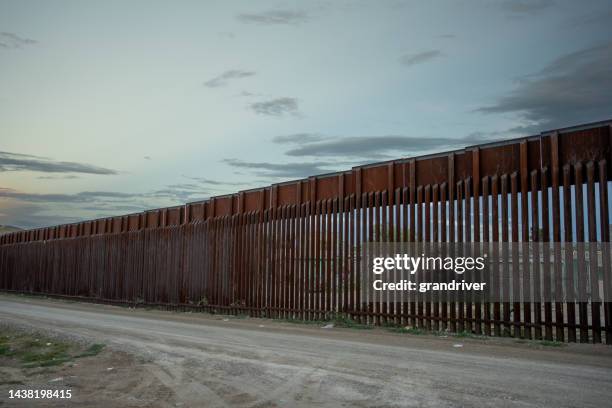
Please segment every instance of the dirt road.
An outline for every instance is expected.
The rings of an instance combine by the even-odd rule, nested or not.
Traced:
[[[429,407],[462,406],[605,407],[612,401],[612,347],[600,345],[572,345],[564,347],[546,347],[517,343],[510,339],[488,340],[397,334],[379,330],[329,329],[261,319],[239,319],[198,314],[134,310],[108,306],[83,304],[0,295],[0,321],[27,325],[105,343],[112,348],[137,354],[151,362],[152,374],[166,387],[172,390],[179,407],[219,407],[402,406]]]

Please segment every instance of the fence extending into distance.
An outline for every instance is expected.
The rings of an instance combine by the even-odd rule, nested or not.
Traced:
[[[1,290],[79,298],[99,302],[198,309],[282,318],[323,319],[341,314],[363,323],[408,325],[431,330],[465,331],[488,335],[506,335],[535,339],[612,344],[611,283],[606,272],[599,277],[597,264],[610,271],[610,257],[582,259],[569,272],[554,269],[513,282],[519,290],[533,291],[539,301],[491,303],[413,301],[409,302],[371,302],[360,297],[360,248],[367,242],[399,241],[404,242],[609,242],[612,145],[611,121],[541,133],[536,136],[469,147],[463,150],[355,167],[348,171],[311,177],[170,208],[0,235],[0,286]],[[562,273],[573,273],[577,281],[600,282],[590,302],[546,302],[545,291],[555,290]]]

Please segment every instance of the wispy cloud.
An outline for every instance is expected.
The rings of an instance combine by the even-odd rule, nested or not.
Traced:
[[[109,216],[121,214],[127,211],[132,212],[142,211],[146,209],[181,204],[188,202],[198,201],[219,193],[234,192],[237,186],[245,183],[223,181],[205,178],[194,177],[185,182],[179,182],[148,191],[140,192],[98,191],[83,191],[71,194],[65,193],[34,193],[21,191],[14,189],[0,187],[0,201],[1,207],[0,224],[9,224],[24,227],[35,227],[45,225],[50,225],[101,216]],[[42,213],[39,217],[29,221],[24,218],[26,214]],[[223,186],[228,186],[229,191],[224,191]]]
[[[9,224],[27,228],[44,226],[104,216],[111,216],[125,213],[126,211],[135,212],[151,208],[180,204],[190,201],[195,201],[203,199],[211,195],[211,191],[206,191],[198,183],[176,183],[153,191],[145,192],[85,191],[72,194],[60,193],[32,193],[6,188],[0,188],[0,201],[2,205],[0,213],[0,224]]]
[[[37,227],[54,225],[79,221],[81,218],[74,216],[68,216],[57,214],[50,214],[46,205],[21,203],[10,203],[4,205],[0,214],[0,224],[5,225],[13,225],[22,228],[37,228]]]
[[[296,98],[286,97],[282,97],[266,101],[252,103],[250,107],[256,114],[272,116],[283,116],[287,115],[300,116],[298,105],[298,101]]]
[[[554,0],[504,0],[500,5],[503,10],[515,14],[519,14],[523,15],[532,14],[551,7],[554,5]]]
[[[400,63],[408,67],[427,62],[440,57],[443,55],[441,51],[437,50],[429,50],[421,52],[412,54],[407,54],[400,57]]]
[[[612,19],[612,9],[608,9],[606,10],[600,10],[583,15],[573,17],[569,21],[569,25],[573,27],[588,26],[598,25],[603,24],[608,25]]]
[[[279,144],[300,143],[306,143],[317,142],[325,139],[325,136],[319,134],[303,133],[295,133],[295,134],[276,136],[272,138],[272,142]]]
[[[203,185],[218,186],[241,186],[250,183],[241,182],[237,182],[223,181],[206,178],[200,177],[192,177],[184,176],[191,180],[197,181],[199,183]]]
[[[138,194],[102,191],[87,191],[74,194],[48,193],[28,193],[6,188],[0,188],[0,198],[10,198],[28,202],[57,203],[77,203],[94,202],[97,200],[113,198],[111,199],[122,199],[138,197]]]
[[[496,103],[478,109],[477,111],[490,114],[509,113],[516,113],[525,120],[527,126],[523,126],[518,130],[527,131],[546,127],[553,128],[609,118],[612,102],[612,42],[604,44],[564,55],[552,62],[539,72],[520,79],[515,89],[508,94],[499,98]]]
[[[70,175],[56,176],[51,175],[47,176],[38,176],[37,179],[48,180],[61,180],[78,179],[79,177],[75,175],[72,175],[68,174]]]
[[[224,162],[232,167],[240,169],[247,169],[252,174],[256,176],[263,177],[290,178],[300,178],[312,175],[330,172],[336,170],[338,163],[324,162],[279,163],[265,162],[250,162],[237,159],[225,159]]]
[[[237,19],[241,22],[246,23],[264,25],[297,25],[305,22],[309,20],[309,16],[306,12],[297,10],[282,10],[270,10],[259,13],[244,13],[237,15]]]
[[[26,46],[33,45],[38,43],[38,41],[28,38],[22,37],[14,33],[8,32],[0,32],[0,48],[13,49],[17,49],[22,48]]]
[[[31,171],[51,173],[76,173],[106,175],[114,175],[119,173],[114,170],[89,164],[72,162],[56,161],[44,157],[24,154],[0,151],[0,172],[9,171]]]
[[[331,157],[357,161],[392,158],[425,152],[453,149],[475,144],[482,143],[484,138],[479,134],[471,134],[465,137],[459,138],[435,137],[416,137],[397,135],[350,137],[325,137],[319,136],[315,138],[289,136],[273,138],[274,143],[293,143],[294,147],[285,152],[286,155],[294,157]]]
[[[226,86],[230,80],[244,78],[254,76],[256,73],[252,71],[236,70],[227,70],[221,74],[205,82],[204,85],[211,88],[218,87]]]

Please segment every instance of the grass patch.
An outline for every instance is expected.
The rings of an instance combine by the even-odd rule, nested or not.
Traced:
[[[467,331],[460,331],[462,332],[452,333],[448,333],[450,336],[458,338],[466,338],[479,339],[483,339],[485,340],[489,338],[488,336],[475,334]]]
[[[388,326],[390,327],[386,327],[386,330],[397,333],[407,334],[420,335],[427,334],[427,332],[421,329],[414,327],[406,327]]]
[[[543,346],[550,347],[560,347],[564,345],[564,343],[557,341],[541,340],[543,341],[539,341],[539,344]]]
[[[7,335],[0,336],[0,357],[7,358],[13,360],[24,368],[53,367],[71,361],[76,358],[94,356],[100,353],[104,347],[104,344],[94,344],[83,350],[82,346],[77,344],[60,341],[43,336],[37,333],[27,333],[16,331],[12,331]]]
[[[359,323],[347,316],[336,316],[334,319],[330,320],[330,323],[333,323],[335,327],[339,327],[357,329],[364,330],[372,329],[372,326],[364,324]]]
[[[293,324],[314,325],[323,325],[328,323],[327,321],[319,320],[305,320],[293,318],[279,319],[270,319],[276,322],[290,323]]]
[[[557,341],[545,340],[534,340],[522,339],[518,339],[514,341],[516,342],[515,343],[523,344],[527,344],[531,346],[557,347],[562,347],[566,345],[565,343]]]

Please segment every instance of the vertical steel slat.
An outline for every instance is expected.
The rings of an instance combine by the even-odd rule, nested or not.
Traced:
[[[279,261],[278,280],[277,284],[278,290],[278,300],[277,307],[279,317],[286,318],[287,302],[286,304],[288,290],[287,286],[288,264],[288,244],[287,221],[287,206],[280,206],[279,229]]]
[[[304,321],[305,317],[304,311],[305,307],[304,295],[305,293],[305,262],[306,242],[305,237],[307,236],[305,231],[307,204],[301,202],[299,206],[299,238],[298,236],[299,243],[298,266],[298,277],[297,296],[299,297],[298,304],[299,313],[298,318]]]
[[[456,228],[455,221],[455,190],[456,186],[455,181],[455,157],[454,153],[448,154],[448,232],[448,242],[451,244],[455,243],[455,232]],[[449,294],[449,299],[448,306],[450,310],[449,316],[450,330],[452,332],[456,332],[457,330],[456,310],[455,297],[453,294]]]
[[[449,208],[447,198],[447,183],[445,182],[441,184],[440,191],[441,206],[440,211],[441,218],[440,222],[441,226],[440,235],[440,243],[446,243],[448,238],[447,231],[448,226],[447,221],[447,209]],[[441,313],[441,329],[445,330],[450,328],[448,317],[448,294],[442,294]],[[447,280],[448,274],[446,271],[442,273],[446,281]]]
[[[432,226],[431,219],[431,185],[427,184],[424,188],[424,217],[425,215],[424,226],[425,229],[424,234],[424,241],[425,245],[430,245],[432,240],[431,233]],[[427,330],[431,330],[432,326],[432,301],[430,293],[425,293],[424,297],[425,305],[425,317],[426,315],[425,325]]]
[[[459,180],[456,184],[457,199],[456,197],[457,205],[456,204],[457,213],[456,217],[457,223],[457,233],[456,242],[460,244],[464,243],[464,184],[463,180]],[[457,308],[456,320],[457,318],[457,331],[461,332],[465,331],[465,304],[463,300],[463,295],[454,294],[453,298],[454,302],[453,309]],[[463,246],[459,245],[457,249],[463,251]],[[460,255],[464,257],[463,253],[458,254],[456,252],[454,256]],[[457,298],[461,297],[461,299]]]
[[[375,257],[379,255],[379,243],[381,238],[380,235],[381,226],[380,217],[380,208],[381,196],[379,191],[374,193],[371,211],[372,217],[370,221],[371,235],[370,244],[373,249]],[[377,300],[372,302],[372,312],[374,315],[374,321],[377,326],[381,323],[381,305],[382,301],[379,295]]]
[[[401,241],[404,245],[409,239],[409,218],[409,201],[408,196],[409,194],[408,187],[404,187],[401,192],[402,198],[402,210]],[[409,314],[409,303],[408,301],[410,297],[409,293],[404,293],[402,290],[401,297],[402,307],[401,314],[400,323],[403,327],[408,324],[410,320],[408,316]]]
[[[279,208],[274,205],[270,210],[270,231],[271,235],[270,254],[270,276],[269,299],[269,303],[270,317],[277,317],[277,304],[278,294],[277,285],[278,263],[279,242],[278,239],[278,214]]]
[[[509,225],[508,200],[509,195],[508,186],[508,174],[503,174],[500,179],[501,185],[501,215],[502,237],[502,258],[503,262],[502,269],[502,281],[501,279],[503,302],[502,301],[503,313],[503,325],[504,335],[507,336],[511,335],[511,329],[510,322],[511,318],[510,303],[510,277],[510,265],[508,264],[509,254],[509,250],[508,246],[510,241],[509,234]]]
[[[530,300],[532,296],[531,289],[531,278],[530,269],[527,265],[525,256],[529,251],[529,217],[528,198],[529,192],[528,175],[528,148],[527,141],[523,141],[519,144],[520,160],[519,168],[521,201],[521,249],[523,270],[522,277],[523,309],[523,320],[524,322],[523,333],[526,338],[532,339],[532,328],[531,307],[532,303]]]
[[[378,254],[382,255],[382,245],[388,241],[388,233],[389,231],[387,223],[388,219],[387,215],[388,211],[388,191],[382,191],[380,195],[380,221],[378,242],[381,248]],[[389,305],[389,294],[386,290],[381,298],[381,307],[380,311],[382,314],[381,323],[386,325],[388,321]]]
[[[543,168],[541,173],[542,209],[543,249],[542,254],[544,261],[543,279],[544,303],[545,340],[553,340],[552,323],[553,325],[552,302],[551,274],[550,267],[550,228],[549,193],[549,168]]]
[[[601,238],[601,244],[603,248],[602,266],[603,274],[604,305],[605,332],[606,344],[612,344],[612,303],[610,299],[612,295],[612,271],[611,252],[612,248],[610,242],[610,229],[609,231],[610,220],[608,196],[609,193],[607,161],[602,159],[599,163],[599,178],[600,216]],[[612,138],[612,131],[609,136]]]
[[[284,249],[283,253],[284,259],[283,265],[284,269],[282,276],[283,276],[283,300],[282,305],[284,318],[290,318],[289,308],[290,310],[290,297],[291,289],[290,291],[291,281],[291,260],[292,254],[291,247],[291,206],[288,204],[285,208],[285,212],[283,218],[284,233],[283,242]]]
[[[401,217],[402,211],[402,189],[399,187],[395,188],[394,207],[394,219],[392,225],[394,229],[393,241],[396,248],[398,248],[402,239],[401,235],[402,229]],[[393,299],[393,303],[394,323],[399,324],[403,326],[402,317],[402,306],[404,299],[402,290],[400,293],[394,292]]]
[[[419,248],[419,253],[424,241],[424,232],[425,228],[423,224],[424,216],[423,190],[423,186],[419,185],[416,190],[416,210],[415,214],[416,218],[416,228],[417,240]],[[418,292],[416,292],[416,297],[418,320],[418,327],[422,328],[425,327],[424,314],[424,303],[423,296]]]
[[[521,304],[519,300],[520,298],[521,284],[518,248],[519,235],[518,210],[518,174],[514,172],[510,175],[511,193],[511,237],[512,247],[511,251],[512,261],[512,292],[513,302],[512,309],[514,326],[513,329],[513,337],[523,337],[521,331]]]
[[[474,257],[475,255],[472,251],[472,247],[470,243],[472,242],[472,213],[471,215],[472,207],[471,203],[472,199],[472,179],[468,176],[464,183],[465,219],[464,223],[465,235],[465,241],[468,245],[464,250],[464,256],[466,251],[470,251],[467,255]],[[474,330],[473,327],[479,325],[473,321],[473,315],[472,294],[468,292],[462,297],[466,298],[466,315],[465,324],[467,327],[466,331],[471,334]]]
[[[601,317],[600,312],[601,304],[599,292],[598,260],[596,244],[597,242],[595,198],[595,165],[593,161],[589,161],[586,166],[587,172],[587,206],[588,210],[587,214],[589,234],[589,280],[591,285],[590,289],[591,297],[591,303],[592,339],[593,343],[601,343]]]
[[[533,278],[534,306],[534,339],[542,339],[542,304],[541,281],[542,269],[540,261],[540,229],[539,212],[541,201],[539,198],[539,189],[538,172],[535,170],[531,172],[531,189],[532,193],[531,198],[531,224],[533,247],[533,268],[532,266]]]
[[[368,205],[368,197],[367,193],[362,193],[361,196],[356,196],[356,239],[355,237],[356,247],[355,253],[356,259],[356,263],[355,272],[361,276],[362,260],[363,243],[367,236],[366,209]],[[361,291],[362,282],[359,278],[357,281],[357,296],[358,302],[360,323],[366,323],[370,320],[367,315],[368,310],[367,295]],[[368,273],[363,276],[365,282],[363,284],[365,287],[368,283]]]
[[[409,216],[410,220],[409,235],[409,242],[413,243],[415,242],[416,226],[416,215],[415,217],[416,209],[416,162],[414,159],[409,162],[409,190],[408,188],[409,196]],[[414,293],[409,293],[410,301],[410,308],[409,313],[411,326],[415,327],[417,326],[416,311],[416,303]]]
[[[481,238],[482,232],[481,228],[482,222],[480,215],[481,207],[480,203],[481,197],[481,181],[482,183],[480,172],[480,149],[475,147],[472,151],[472,166],[473,194],[473,215],[474,237],[474,242],[477,243],[481,242]],[[483,320],[483,297],[479,295],[475,305],[475,333],[478,335],[482,334]],[[483,278],[483,274],[482,271],[476,271],[475,275],[481,282]],[[474,256],[482,256],[479,245],[475,245],[477,251]],[[483,201],[486,197],[483,194]]]
[[[431,246],[438,249],[439,239],[439,213],[438,215],[439,207],[439,184],[434,184],[432,189],[433,213],[433,229],[432,242],[436,244]],[[438,293],[433,296],[433,331],[440,331],[440,297]]]
[[[493,271],[492,284],[497,297],[501,292],[499,266],[499,227],[500,223],[499,214],[499,179],[497,175],[494,175],[491,179],[492,203],[492,231],[493,253],[493,263],[495,266]],[[493,307],[494,332],[495,336],[501,336],[501,314],[500,301],[496,298]]]
[[[332,277],[331,282],[331,312],[334,316],[338,311],[337,305],[338,299],[338,276],[339,272],[338,267],[337,251],[338,237],[338,200],[336,197],[332,202],[331,225],[332,223],[331,234],[331,261],[332,265],[331,272]]]
[[[344,197],[342,200],[343,204],[343,210],[341,220],[342,224],[343,236],[342,244],[343,248],[341,257],[343,261],[342,269],[343,273],[343,311],[349,319],[354,317],[348,313],[352,310],[352,302],[351,302],[353,286],[352,281],[353,276],[351,272],[351,267],[352,257],[349,251],[352,246],[350,243],[351,231],[350,227],[351,207],[350,201],[352,197],[352,195]]]
[[[564,259],[567,276],[565,280],[567,283],[566,293],[568,342],[576,342],[576,322],[574,276],[573,253],[572,241],[573,241],[572,213],[571,180],[570,165],[565,165],[562,170],[563,188],[563,199],[561,203],[563,209],[565,253]]]
[[[489,225],[490,225],[489,218],[490,211],[489,206],[489,176],[484,176],[481,181],[482,187],[482,241],[484,246],[487,250],[491,248],[489,238],[490,234]],[[487,337],[491,335],[491,305],[489,301],[489,297],[487,294],[491,294],[493,288],[489,287],[488,291],[485,295],[484,303],[482,305],[483,311],[484,333]]]
[[[331,238],[332,240],[331,231],[331,216],[332,208],[330,198],[325,201],[325,213],[323,221],[324,240],[323,241],[323,265],[324,269],[323,278],[323,292],[324,298],[322,306],[324,311],[323,318],[327,319],[331,310]]]
[[[374,193],[370,192],[368,195],[367,206],[367,224],[366,222],[368,232],[367,239],[363,240],[370,246],[370,250],[373,250],[374,238],[374,228],[373,224],[374,212]],[[377,316],[373,315],[375,311],[374,305],[370,295],[368,295],[372,292],[368,290],[367,307],[368,319],[368,323],[373,322],[375,325],[378,321]],[[367,283],[370,283],[369,278]]]
[[[350,318],[355,319],[356,317],[353,313],[357,311],[357,305],[359,305],[359,300],[357,292],[359,290],[356,282],[358,278],[357,273],[355,273],[355,247],[356,243],[355,238],[355,195],[351,194],[348,198],[347,209],[345,224],[345,230],[348,235],[345,248],[346,261],[348,262],[347,269],[347,278],[348,282],[347,289],[346,308]],[[357,320],[360,320],[358,316]]]
[[[322,317],[321,312],[322,308],[321,307],[321,254],[322,218],[322,209],[324,208],[324,204],[319,199],[316,204],[315,229],[316,227],[315,238],[314,277],[313,294],[315,302],[314,304],[315,316],[315,320],[321,320]]]
[[[308,303],[309,307],[307,308],[311,311],[308,315],[309,319],[314,319],[316,315],[312,312],[315,308],[315,298],[314,294],[316,281],[315,279],[316,271],[316,246],[317,242],[316,237],[317,232],[316,221],[317,206],[315,201],[311,201],[310,204],[311,214],[310,212],[309,226],[310,242],[309,246],[308,275]]]
[[[298,317],[296,313],[299,308],[297,297],[297,290],[299,278],[299,271],[298,267],[299,257],[299,233],[298,229],[299,225],[299,212],[300,206],[293,204],[291,207],[291,254],[292,254],[291,261],[291,276],[290,309],[290,318],[294,319]]]
[[[553,243],[554,259],[558,261],[561,257],[559,243],[561,241],[560,228],[560,222],[559,177],[559,150],[558,135],[556,132],[550,137],[551,151],[551,175],[552,211],[553,235],[551,240]],[[564,341],[565,338],[564,317],[563,303],[559,299],[559,295],[563,293],[563,279],[562,275],[561,262],[555,261],[553,271],[555,286],[555,336],[557,341]]]

